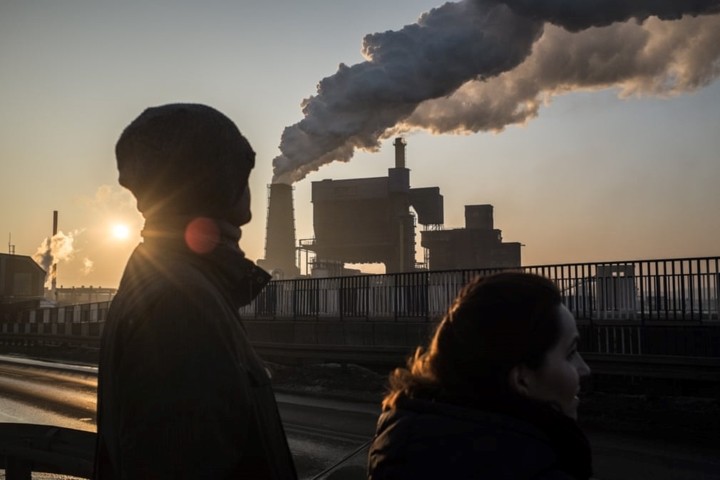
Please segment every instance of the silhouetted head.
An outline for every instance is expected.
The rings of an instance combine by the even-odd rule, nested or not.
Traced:
[[[553,282],[537,275],[515,272],[507,272],[473,280],[464,287],[439,325],[427,349],[420,349],[409,363],[409,369],[397,369],[391,377],[391,391],[384,401],[384,407],[391,407],[399,395],[442,396],[472,398],[493,398],[497,400],[518,395],[550,403],[571,417],[575,416],[580,377],[589,374],[589,370],[577,351],[578,336],[574,316],[562,305],[560,292]]]
[[[147,109],[124,130],[116,144],[116,155],[119,174],[119,183],[129,189],[137,199],[138,208],[147,219],[169,216],[199,216],[223,219],[237,226],[247,223],[250,219],[248,177],[255,160],[255,153],[233,122],[223,114],[208,106],[196,104],[169,104]]]

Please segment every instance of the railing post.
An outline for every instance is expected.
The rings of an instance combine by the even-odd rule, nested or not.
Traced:
[[[338,296],[339,316],[341,320],[344,318],[344,282],[345,284],[344,278],[346,277],[340,277],[339,281]]]
[[[364,285],[364,291],[365,299],[364,297],[365,309],[365,320],[369,320],[371,316],[370,306],[371,284],[370,280],[370,276],[365,276]]]
[[[644,304],[645,306],[644,291],[644,274],[643,270],[644,262],[639,262],[639,273],[640,295],[640,319],[641,325],[645,325],[645,309]]]
[[[422,272],[424,285],[422,289],[423,293],[424,301],[423,303],[424,307],[424,311],[422,316],[426,321],[429,317],[430,305],[430,281],[429,272],[425,271],[426,272]]]
[[[400,299],[400,293],[401,291],[399,286],[401,277],[400,278],[400,274],[393,274],[393,278],[394,280],[393,284],[394,294],[394,320],[398,320],[398,315]]]

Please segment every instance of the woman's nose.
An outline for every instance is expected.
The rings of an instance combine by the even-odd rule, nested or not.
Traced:
[[[578,373],[580,377],[583,377],[588,376],[592,373],[590,368],[580,354],[578,354],[579,362],[580,362],[578,366]]]

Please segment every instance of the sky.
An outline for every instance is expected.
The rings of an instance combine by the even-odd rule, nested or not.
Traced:
[[[113,147],[122,129],[146,107],[174,102],[207,103],[232,118],[258,154],[251,180],[254,220],[243,228],[241,246],[250,259],[263,258],[268,184],[273,180],[273,159],[294,154],[285,128],[313,124],[317,104],[332,111],[333,102],[351,107],[352,114],[386,112],[377,99],[392,105],[393,95],[366,97],[331,88],[341,63],[350,74],[379,59],[394,35],[376,35],[375,59],[362,51],[364,35],[401,30],[441,3],[427,0],[363,1],[129,1],[123,2],[2,0],[0,8],[0,249],[5,254],[12,243],[17,254],[33,255],[52,232],[52,211],[59,211],[59,228],[72,245],[58,265],[58,285],[116,287],[143,225],[132,196],[118,185]],[[345,162],[332,162],[304,172],[294,184],[297,239],[312,237],[311,181],[384,176],[394,163],[393,136],[402,133],[407,143],[406,155],[412,187],[439,186],[445,200],[445,228],[464,227],[464,205],[491,203],[504,241],[521,242],[523,265],[690,257],[719,255],[720,221],[720,119],[719,44],[703,31],[717,32],[718,14],[678,20],[634,20],[572,33],[562,26],[547,24],[536,32],[528,25],[518,36],[528,35],[533,51],[518,49],[518,58],[508,67],[442,92],[439,101],[420,101],[373,139],[354,132],[347,141],[375,151],[352,150]],[[457,47],[430,58],[431,76],[418,69],[416,77],[448,79],[462,59],[455,58]],[[331,130],[359,123],[331,116],[324,128]],[[646,37],[653,39],[632,55],[626,51]],[[415,69],[402,51],[400,56],[389,60]],[[404,90],[424,88],[417,82],[405,83]],[[465,30],[451,27],[448,39]],[[481,57],[493,49],[486,46],[478,50]]]

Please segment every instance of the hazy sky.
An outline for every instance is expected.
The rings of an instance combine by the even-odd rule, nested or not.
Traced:
[[[130,252],[138,241],[143,219],[135,212],[133,198],[118,186],[113,147],[121,130],[147,106],[179,101],[208,103],[232,117],[258,154],[251,182],[255,219],[244,229],[241,245],[251,259],[263,258],[267,189],[283,129],[302,120],[301,101],[315,94],[318,81],[336,73],[339,64],[353,65],[364,61],[360,45],[365,34],[400,29],[440,3],[428,0],[304,1],[128,1],[124,2],[3,0],[0,4],[0,251],[6,252],[10,234],[17,254],[32,255],[51,232],[53,210],[60,211],[60,229],[73,237],[73,254],[58,266],[58,285],[116,286]],[[459,117],[526,90],[522,74],[537,83],[539,101],[521,103],[529,109],[538,108],[523,125],[510,125],[501,132],[485,132],[486,127],[444,127],[447,131],[481,130],[477,133],[433,135],[423,131],[405,133],[412,187],[439,186],[445,199],[445,228],[463,227],[463,205],[489,203],[495,206],[495,226],[503,231],[504,240],[522,242],[525,265],[720,255],[720,84],[716,80],[720,47],[693,50],[694,36],[679,59],[664,78],[653,60],[666,48],[674,48],[715,18],[705,18],[704,23],[647,21],[642,27],[633,21],[608,33],[597,29],[576,38],[558,27],[548,27],[528,60],[513,75],[471,85],[439,106]],[[312,237],[311,182],[326,179],[384,176],[393,163],[392,139],[385,139],[377,153],[358,152],[350,162],[327,165],[294,184],[297,238]],[[637,58],[620,51],[649,33],[660,39],[642,49],[641,72],[629,79],[607,74],[611,71],[637,68]],[[558,77],[557,51],[567,55],[563,66],[580,60],[601,79],[588,82],[588,72]],[[410,123],[426,128],[441,116],[432,104],[421,106]],[[606,35],[604,55],[587,55],[582,49]],[[114,225],[127,225],[131,232],[126,240],[113,235]],[[694,77],[686,72],[692,68],[703,71]]]

